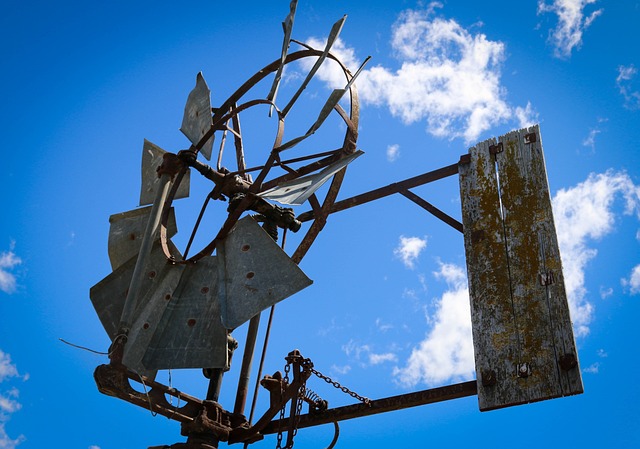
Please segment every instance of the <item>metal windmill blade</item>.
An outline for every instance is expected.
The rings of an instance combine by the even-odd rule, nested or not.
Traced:
[[[221,277],[225,282],[220,284],[219,295],[221,304],[222,322],[226,328],[233,329],[244,323],[263,310],[309,286],[313,283],[252,217],[246,217],[238,221],[233,231],[217,249],[222,261],[219,272]]]
[[[108,251],[112,269],[114,271],[133,257],[137,255],[140,250],[141,243],[149,218],[152,208],[149,206],[111,215],[109,219],[110,225],[108,244]],[[170,238],[177,233],[177,228],[174,209],[171,208],[167,225],[167,236]]]
[[[227,339],[228,331],[222,325],[220,317],[220,304],[216,295],[218,288],[218,258],[213,256],[200,259],[198,263],[186,266],[177,286],[173,297],[164,311],[155,333],[148,343],[142,362],[147,369],[210,368],[218,368],[225,369],[229,367]]]
[[[144,141],[142,157],[142,178],[140,198],[140,206],[148,205],[153,203],[156,195],[157,187],[160,181],[157,172],[157,168],[162,164],[163,156],[167,152],[158,146],[145,139]],[[186,171],[174,198],[176,199],[189,197],[190,175],[190,170]]]
[[[153,378],[155,374],[146,369],[141,363],[141,356],[132,356],[131,349],[135,353],[140,352],[135,347],[141,343],[136,341],[140,337],[139,333],[143,331],[147,334],[152,334],[162,313],[168,302],[167,295],[171,296],[174,286],[180,278],[180,274],[184,267],[180,265],[174,265],[168,262],[160,245],[155,244],[144,268],[145,275],[142,281],[141,291],[145,292],[138,302],[139,306],[134,313],[134,324],[129,335],[125,351],[126,366],[139,373]],[[103,326],[112,341],[118,336],[120,322],[132,278],[138,258],[136,254],[97,284],[90,289],[90,298],[94,307]]]
[[[290,43],[297,5],[297,0],[292,0],[290,3],[290,10],[289,14],[282,24],[284,33],[284,36],[280,60],[280,64],[275,75],[274,81],[266,99],[275,103],[276,98],[284,67],[284,63],[286,58]],[[273,106],[270,107],[269,116],[271,116]]]
[[[191,141],[193,145],[197,145],[203,137],[210,129],[212,125],[212,120],[210,94],[210,90],[200,71],[196,78],[196,85],[189,95],[185,107],[183,119],[180,131]],[[214,137],[212,135],[204,144],[200,149],[200,153],[209,161],[211,157]]]
[[[258,194],[258,196],[288,205],[301,205],[327,181],[340,170],[364,153],[363,151],[359,150],[353,154],[334,163],[326,167],[319,172],[311,175],[300,177],[288,182],[284,182],[275,187]]]

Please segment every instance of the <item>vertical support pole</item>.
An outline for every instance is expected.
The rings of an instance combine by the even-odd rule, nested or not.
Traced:
[[[246,343],[244,351],[236,398],[234,409],[234,414],[244,414],[245,407],[247,398],[252,364],[260,321],[260,313],[250,319],[247,335]]]

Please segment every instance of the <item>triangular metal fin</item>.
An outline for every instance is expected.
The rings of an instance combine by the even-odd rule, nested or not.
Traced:
[[[191,142],[195,146],[210,129],[212,125],[212,113],[210,97],[210,90],[200,71],[196,79],[196,85],[193,90],[189,93],[180,130]],[[211,157],[214,137],[212,136],[203,146],[199,152],[209,161]]]
[[[304,273],[260,226],[252,217],[245,217],[239,221],[223,243],[218,248],[218,254],[224,261],[224,293],[220,297],[222,312],[222,322],[226,328],[233,329],[239,326],[263,310],[309,286],[313,283]]]
[[[111,215],[109,219],[110,225],[108,244],[108,251],[112,269],[115,270],[133,257],[139,252],[144,232],[147,225],[152,207],[149,206]],[[174,209],[171,208],[167,225],[167,237],[170,238],[177,233]]]
[[[326,167],[318,173],[301,177],[281,184],[264,192],[257,194],[264,198],[276,201],[282,204],[293,205],[301,205],[327,181],[336,173],[365,152],[359,150],[352,154]]]
[[[163,163],[163,155],[167,152],[156,145],[145,139],[144,141],[142,159],[142,178],[140,198],[140,206],[152,204],[155,200],[157,187],[160,178],[157,173],[157,168]],[[187,170],[173,199],[185,198],[189,196],[190,172],[191,171]]]
[[[228,368],[228,357],[227,332],[220,320],[220,304],[216,297],[217,289],[217,258],[212,256],[200,259],[197,264],[187,265],[176,288],[174,296],[167,307],[143,358],[143,364],[148,369],[211,368]]]

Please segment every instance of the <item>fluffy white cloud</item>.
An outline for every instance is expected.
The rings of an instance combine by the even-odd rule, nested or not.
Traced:
[[[16,388],[12,388],[0,395],[0,449],[15,449],[25,439],[22,435],[15,439],[10,438],[6,432],[5,427],[5,423],[11,414],[21,409],[21,405],[17,400],[19,393]],[[16,367],[12,362],[9,355],[0,350],[0,383],[10,378],[20,376]]]
[[[631,294],[640,294],[640,264],[633,268],[629,278],[622,280],[623,285],[629,288]]]
[[[607,171],[606,173],[589,175],[588,179],[574,187],[558,191],[552,201],[559,245],[562,256],[566,288],[575,331],[578,336],[586,335],[589,331],[589,324],[592,320],[593,304],[587,300],[585,284],[585,268],[588,262],[596,256],[597,250],[588,246],[589,240],[596,240],[611,232],[615,221],[614,199],[621,194],[625,201],[625,214],[631,214],[635,212],[640,219],[640,187],[636,186],[626,173]]]
[[[375,353],[368,344],[357,344],[354,340],[350,340],[347,344],[342,347],[343,350],[347,356],[352,357],[364,366],[377,365],[386,362],[393,362],[397,361],[397,355],[391,352],[381,353]]]
[[[388,146],[386,151],[387,159],[389,162],[393,162],[399,158],[400,154],[400,149],[399,145],[395,144]]]
[[[450,380],[467,380],[473,378],[474,372],[474,359],[468,287],[464,268],[451,264],[441,264],[440,270],[434,274],[437,278],[445,280],[449,288],[438,300],[434,318],[428,318],[435,323],[425,338],[412,352],[405,366],[394,368],[394,375],[397,382],[405,386],[414,386],[419,383],[424,383],[428,385],[437,385]]]
[[[636,109],[640,108],[640,91],[634,89],[634,82],[638,72],[634,65],[628,66],[619,66],[618,69],[619,74],[616,79],[616,83],[621,94],[625,100],[625,107],[632,109]]]
[[[394,255],[401,260],[407,268],[413,269],[415,261],[416,261],[420,254],[427,246],[427,240],[416,237],[410,237],[400,236],[399,246],[394,251]]]
[[[468,143],[476,140],[480,134],[495,125],[516,118],[520,121],[529,122],[534,115],[529,104],[524,108],[511,108],[505,100],[506,90],[501,84],[501,65],[506,50],[503,43],[489,40],[483,33],[473,34],[453,20],[434,16],[434,9],[442,5],[433,2],[426,10],[407,10],[401,13],[392,30],[391,45],[400,65],[398,69],[378,65],[363,71],[357,81],[360,99],[369,104],[387,107],[393,115],[407,124],[426,121],[426,130],[434,136],[452,139],[460,137]],[[333,88],[345,86],[344,77],[335,64],[324,64],[317,75]],[[359,61],[354,50],[338,40],[331,49],[349,68],[358,67]],[[324,41],[313,38],[307,41],[314,48],[324,48]]]
[[[0,383],[9,378],[19,376],[16,366],[12,363],[10,355],[0,350]]]
[[[581,46],[584,31],[588,28],[597,17],[602,14],[603,9],[598,9],[587,16],[584,9],[589,5],[597,2],[597,0],[553,0],[552,4],[547,4],[545,0],[539,0],[538,5],[538,14],[547,13],[549,12],[557,15],[558,19],[558,23],[555,29],[551,30],[549,34],[549,41],[554,47],[554,55],[560,58],[570,58],[572,50]]]
[[[22,263],[21,259],[13,252],[14,243],[12,243],[9,251],[0,252],[0,290],[8,294],[14,293],[16,289],[16,278],[12,271],[16,266]]]

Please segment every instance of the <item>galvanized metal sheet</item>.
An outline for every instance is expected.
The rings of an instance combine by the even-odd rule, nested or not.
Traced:
[[[167,152],[145,139],[144,141],[142,157],[142,170],[141,168],[142,177],[140,199],[140,206],[152,204],[154,201],[159,180],[157,169],[163,162],[163,155]],[[189,197],[190,173],[189,169],[185,174],[175,195],[174,199]]]
[[[180,129],[195,146],[210,129],[212,125],[212,112],[210,98],[210,90],[200,71],[196,79],[196,85],[189,95],[185,107],[182,125]],[[209,161],[212,153],[212,148],[214,137],[212,136],[203,146],[199,152]]]
[[[295,205],[301,205],[327,181],[340,170],[364,153],[360,149],[354,153],[326,167],[318,173],[298,178],[281,184],[257,195],[265,198],[276,201],[282,204]]]
[[[507,134],[499,139],[501,146],[492,140],[481,143],[470,150],[470,164],[460,164],[460,180],[464,230],[470,292],[475,355],[480,409],[486,410],[575,394],[583,391],[562,273],[561,264],[553,220],[540,134],[537,126]]]
[[[224,369],[228,367],[227,331],[223,326],[220,319],[220,304],[216,296],[218,288],[217,258],[212,256],[200,259],[197,263],[186,266],[172,297],[165,310],[143,358],[143,364],[148,369],[209,368],[220,368]]]
[[[137,260],[137,255],[123,264],[97,284],[90,289],[90,298],[94,307],[103,326],[112,341],[117,335],[125,302]],[[147,275],[143,277],[140,291],[147,292],[163,291],[168,288],[166,283],[175,277],[174,272],[176,266],[168,263],[161,246],[157,242],[153,248],[144,271]],[[144,299],[138,302],[139,306],[134,314],[134,321],[144,310],[146,301],[149,297],[145,294]],[[134,364],[128,367],[143,374],[150,374],[139,364]]]
[[[124,212],[111,215],[109,219],[110,225],[108,244],[108,251],[112,269],[115,270],[139,252],[144,233],[148,223],[149,217],[152,207],[144,207]],[[174,209],[171,207],[169,218],[167,225],[167,236],[170,238],[177,233]]]
[[[219,257],[224,260],[224,267],[221,271],[221,278],[225,280],[220,296],[221,300],[222,322],[226,328],[233,329],[239,326],[263,310],[290,296],[313,283],[262,228],[250,217],[245,217],[239,221],[218,250]]]
[[[283,43],[281,52],[280,65],[276,72],[272,86],[267,96],[267,100],[271,101],[275,103],[276,98],[281,79],[285,61],[290,43],[292,30],[294,24],[295,14],[297,7],[297,0],[292,0],[290,3],[290,11],[288,15],[282,23],[283,27],[284,35]],[[270,107],[270,116],[273,109]]]
[[[325,48],[321,56],[316,61],[301,85],[285,107],[283,109],[281,113],[281,117],[286,117],[287,114],[301,94],[315,75],[325,60],[329,53],[332,46],[338,38],[346,19],[346,15],[333,25],[326,43]]]

